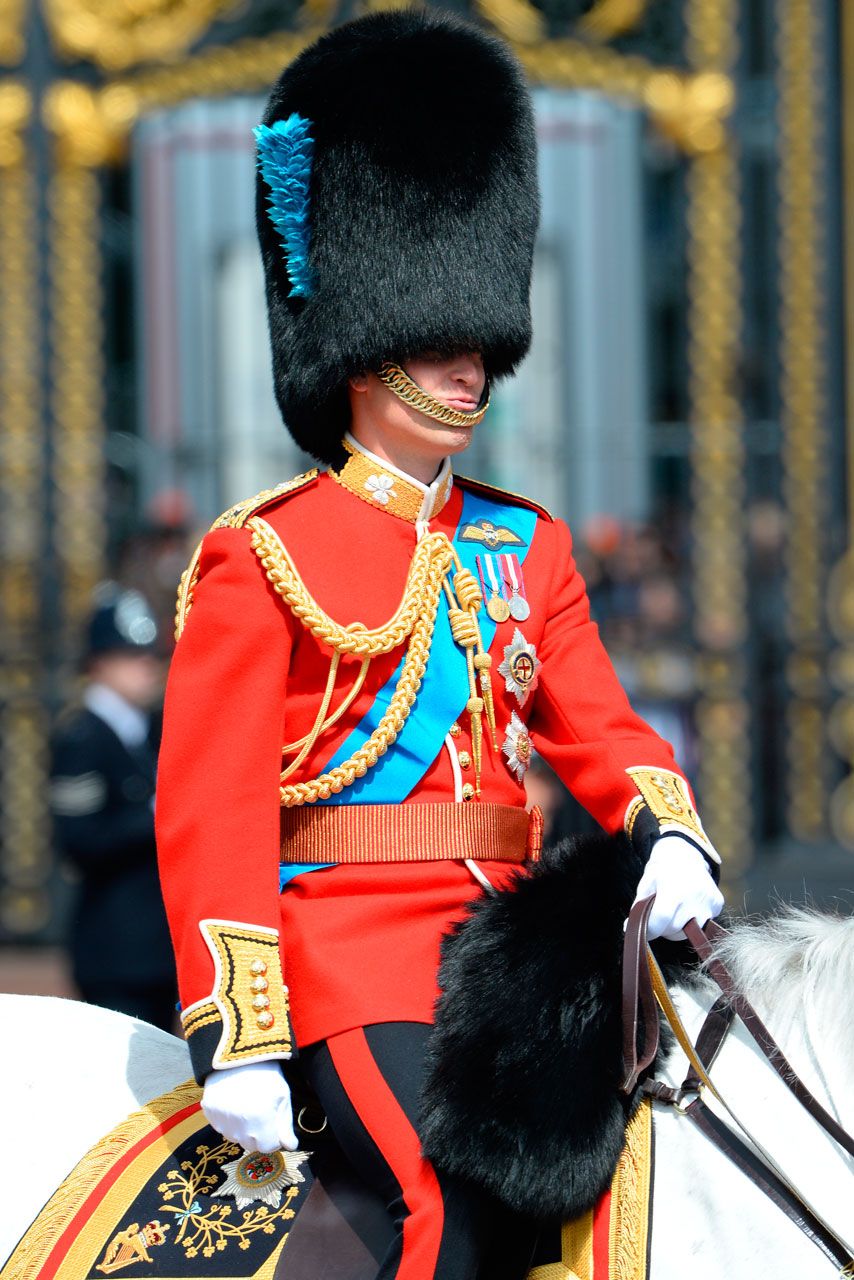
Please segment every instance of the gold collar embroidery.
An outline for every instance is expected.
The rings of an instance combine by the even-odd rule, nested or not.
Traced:
[[[362,446],[348,433],[342,443],[349,456],[341,471],[329,471],[335,481],[367,503],[396,517],[412,523],[431,520],[442,510],[449,498],[453,482],[450,460],[446,458],[435,480],[427,486],[380,459]]]

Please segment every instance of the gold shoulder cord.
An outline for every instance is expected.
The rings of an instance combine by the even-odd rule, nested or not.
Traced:
[[[212,524],[208,532],[223,528],[241,528],[258,508],[277,498],[303,487],[313,481],[319,475],[316,467],[272,488],[263,490],[251,498],[235,504],[219,516]],[[179,640],[186,624],[186,620],[192,606],[195,588],[198,584],[202,541],[196,547],[188,566],[181,578],[178,590],[175,624],[175,641]]]
[[[445,533],[429,533],[416,546],[400,605],[385,626],[370,630],[357,621],[344,627],[332,620],[311,596],[277,533],[259,516],[246,522],[252,533],[252,546],[274,589],[311,634],[334,650],[327,685],[315,724],[308,735],[284,748],[284,755],[299,749],[298,757],[281,775],[280,798],[285,808],[329,798],[367,773],[395,741],[411,710],[427,665],[440,598],[445,592],[453,638],[466,651],[470,691],[467,707],[471,717],[473,754],[479,791],[482,754],[482,717],[485,710],[493,749],[497,748],[490,673],[491,656],[484,651],[476,615],[483,601],[476,579],[462,564]],[[289,785],[286,780],[306,757],[322,732],[338,719],[362,686],[369,661],[398,647],[408,639],[408,647],[397,686],[384,715],[366,743],[344,763],[312,780]],[[340,660],[345,653],[361,657],[362,665],[357,682],[333,716],[326,719]],[[452,583],[447,579],[454,568]]]
[[[210,528],[245,527],[251,530],[251,545],[273,587],[306,629],[333,651],[327,684],[315,722],[308,734],[283,748],[283,755],[297,755],[280,775],[280,800],[285,808],[329,798],[367,773],[394,742],[411,710],[427,665],[440,598],[445,594],[453,638],[466,652],[470,694],[466,707],[471,718],[472,750],[478,794],[480,787],[484,711],[493,751],[497,749],[490,670],[492,659],[484,650],[477,615],[484,599],[474,575],[463,566],[445,533],[429,533],[416,545],[402,599],[395,613],[384,626],[370,630],[358,621],[343,627],[330,618],[308,591],[293,561],[275,530],[254,511],[269,501],[311,481],[318,474],[314,470],[228,509]],[[388,708],[368,741],[344,763],[312,780],[299,783],[286,783],[307,757],[320,736],[340,719],[362,689],[371,660],[409,642],[400,677]],[[199,578],[200,543],[180,581],[176,620],[176,640],[184,629]],[[360,669],[353,686],[333,713],[328,715],[341,658],[346,653],[362,659]]]

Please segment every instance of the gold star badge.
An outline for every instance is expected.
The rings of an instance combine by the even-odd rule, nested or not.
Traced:
[[[535,646],[526,640],[518,627],[516,627],[511,643],[504,648],[504,660],[498,668],[499,675],[504,676],[506,691],[514,694],[519,705],[523,705],[527,698],[537,687],[541,663],[536,654]]]

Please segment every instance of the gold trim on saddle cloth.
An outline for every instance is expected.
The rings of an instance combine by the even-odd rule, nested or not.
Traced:
[[[563,1225],[561,1236],[561,1259],[534,1267],[528,1274],[527,1280],[647,1280],[652,1181],[653,1124],[651,1101],[645,1098],[627,1125],[625,1145],[612,1180],[611,1188],[594,1209]],[[607,1253],[607,1265],[601,1265]]]
[[[157,1275],[169,1280],[192,1276],[202,1280],[272,1280],[306,1185],[286,1186],[276,1206],[260,1202],[241,1212],[223,1196],[228,1182],[228,1163],[241,1156],[240,1148],[212,1131],[200,1109],[201,1089],[190,1079],[135,1111],[103,1137],[77,1163],[24,1234],[0,1273],[4,1280],[29,1280],[48,1275],[54,1280],[79,1280],[89,1276],[150,1274],[145,1261],[158,1263]]]
[[[519,806],[493,804],[413,803],[398,805],[340,805],[324,807],[283,809],[281,813],[281,862],[286,863],[333,862],[340,863],[412,862],[450,859],[499,860],[519,863],[540,858],[542,826],[537,813],[530,814]]]

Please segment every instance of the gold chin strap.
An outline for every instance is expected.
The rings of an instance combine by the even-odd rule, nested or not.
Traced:
[[[487,382],[487,393],[484,401],[471,411],[457,410],[445,404],[418,386],[400,366],[386,361],[381,367],[377,374],[381,381],[402,401],[419,412],[447,426],[475,426],[479,424],[488,410],[490,401]]]

